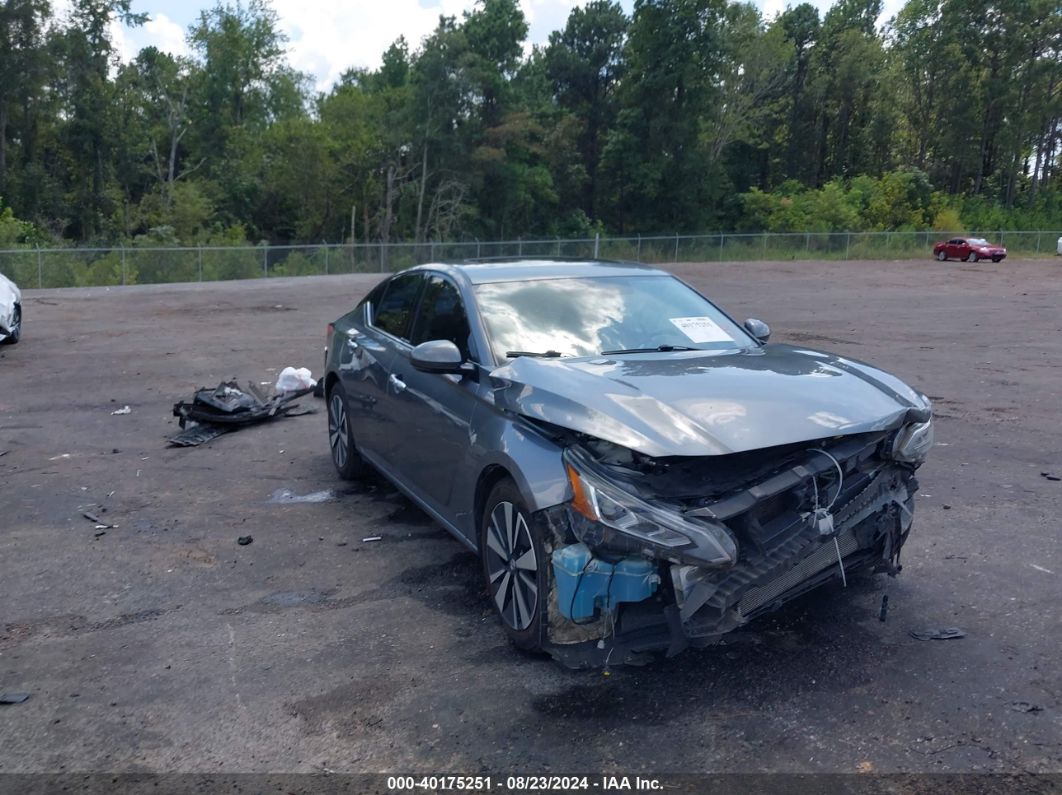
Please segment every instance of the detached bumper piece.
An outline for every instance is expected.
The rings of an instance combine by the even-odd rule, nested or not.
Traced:
[[[671,656],[690,646],[699,647],[715,644],[725,634],[807,592],[832,580],[845,581],[857,571],[873,571],[897,574],[900,551],[910,532],[917,483],[913,466],[893,461],[882,455],[884,434],[874,434],[842,441],[828,448],[809,450],[806,456],[758,480],[713,499],[690,502],[686,513],[723,522],[739,541],[739,561],[729,569],[698,567],[677,562],[655,561],[662,583],[641,601],[621,604],[614,599],[597,599],[601,640],[580,650],[570,647],[553,654],[563,663],[585,666],[635,661],[644,653],[665,651]]]
[[[191,402],[182,401],[174,404],[173,415],[179,418],[179,424],[183,431],[168,440],[172,446],[186,447],[199,445],[225,433],[278,418],[313,413],[313,409],[299,410],[295,400],[312,392],[311,388],[266,397],[249,382],[246,390],[241,389],[235,381],[223,382],[213,389],[203,388],[197,390]]]

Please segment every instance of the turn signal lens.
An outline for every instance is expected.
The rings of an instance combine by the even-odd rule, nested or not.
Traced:
[[[576,470],[569,464],[566,469],[573,492],[573,498],[570,504],[573,509],[592,521],[599,521],[599,516],[590,493],[589,487],[585,486]]]

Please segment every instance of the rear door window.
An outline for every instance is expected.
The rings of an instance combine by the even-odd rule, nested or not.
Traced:
[[[373,326],[409,343],[411,325],[419,294],[424,280],[420,273],[397,275],[388,284],[373,311]]]

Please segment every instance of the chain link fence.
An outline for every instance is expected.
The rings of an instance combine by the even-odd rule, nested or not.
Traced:
[[[149,284],[356,273],[390,272],[426,262],[501,257],[559,257],[631,260],[648,263],[761,261],[766,260],[856,260],[929,258],[935,242],[959,236],[985,238],[1007,247],[1010,255],[1033,256],[1054,255],[1062,244],[1062,231],[999,231],[984,233],[901,232],[780,233],[626,236],[597,236],[592,238],[408,243],[321,244],[296,246],[48,248],[0,249],[0,271],[24,288]]]

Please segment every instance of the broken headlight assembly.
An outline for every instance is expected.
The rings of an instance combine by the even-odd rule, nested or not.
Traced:
[[[690,521],[678,512],[650,504],[596,473],[586,458],[571,447],[564,453],[564,463],[573,495],[571,502],[573,533],[591,548],[599,546],[625,553],[639,553],[653,558],[690,563],[699,566],[724,567],[733,565],[738,557],[736,541],[727,529],[720,524]]]
[[[913,423],[901,428],[894,438],[891,450],[891,457],[897,461],[918,464],[924,462],[934,442],[934,433],[932,419],[921,422]]]

